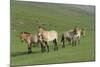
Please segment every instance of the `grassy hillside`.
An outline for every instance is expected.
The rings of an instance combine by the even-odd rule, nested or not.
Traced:
[[[75,6],[77,5],[66,4],[56,4],[46,3],[28,2],[22,2],[16,1],[18,2],[12,2],[11,0],[11,65],[22,65],[39,64],[56,63],[72,62],[79,61],[91,61],[95,60],[94,55],[94,46],[95,48],[94,39],[95,25],[94,12],[90,12],[80,8],[78,8],[83,6],[83,5],[78,5],[76,6],[80,6],[78,7]],[[53,29],[57,31],[59,34],[59,39],[60,41],[61,35],[64,31],[66,31],[72,29],[76,26],[78,26],[85,29],[86,31],[86,37],[81,39],[81,44],[75,47],[73,47],[69,46],[65,48],[61,48],[61,43],[59,42],[59,50],[58,52],[54,52],[53,50],[53,46],[50,46],[50,52],[48,53],[41,53],[39,47],[33,47],[32,49],[33,53],[28,55],[27,53],[26,55],[27,50],[27,46],[26,43],[22,43],[18,37],[20,32],[25,31],[33,33],[37,32],[37,28],[39,25],[43,25],[49,30]],[[89,7],[94,9],[94,6],[88,6]],[[86,6],[84,6],[84,7],[88,7]],[[51,42],[50,44],[52,44]],[[24,62],[23,60],[24,58]]]

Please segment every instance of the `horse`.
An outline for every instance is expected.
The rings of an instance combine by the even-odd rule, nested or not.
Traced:
[[[27,44],[28,48],[28,53],[32,53],[32,44],[34,43],[38,43],[38,38],[36,34],[33,36],[31,33],[27,32],[21,32],[20,34],[20,38],[23,43],[24,40]]]
[[[52,41],[54,44],[54,51],[57,50],[58,50],[57,42],[58,40],[57,41],[58,37],[58,33],[54,30],[47,31],[49,30],[47,30],[43,27],[39,27],[38,30],[38,36],[39,40],[41,43],[41,50],[42,52],[46,51],[46,47],[48,52],[49,52],[49,47],[48,42]]]
[[[76,33],[76,34],[73,35],[72,42],[73,46],[76,46],[77,42],[79,45],[80,43],[81,34],[84,38],[85,36],[85,30],[83,29],[78,29]]]
[[[63,47],[65,47],[65,41],[69,42],[68,43],[68,44],[72,44],[72,46],[75,46],[78,41],[78,44],[80,44],[80,40],[81,34],[84,38],[85,36],[85,30],[84,29],[80,29],[76,27],[77,28],[75,28],[72,30],[67,31],[62,34],[61,42],[63,42],[62,48]]]

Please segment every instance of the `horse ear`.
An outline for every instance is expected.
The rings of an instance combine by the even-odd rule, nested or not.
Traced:
[[[77,26],[75,26],[75,28],[80,28]]]
[[[38,26],[38,28],[42,28],[42,26]]]
[[[20,34],[24,33],[25,32],[20,32]]]

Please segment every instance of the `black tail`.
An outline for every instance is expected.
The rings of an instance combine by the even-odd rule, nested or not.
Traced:
[[[63,33],[61,41],[63,43],[62,48],[66,47],[65,46],[65,38]]]
[[[62,43],[64,40],[64,35],[63,33],[61,40]]]

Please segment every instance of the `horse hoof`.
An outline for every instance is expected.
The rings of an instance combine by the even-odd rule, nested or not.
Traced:
[[[30,54],[30,52],[27,53]]]
[[[62,46],[62,48],[65,48],[65,46]]]
[[[43,53],[44,53],[44,51],[40,51]]]
[[[29,52],[27,53],[30,54],[33,52],[31,51]]]
[[[43,53],[46,52],[42,50],[41,52]]]
[[[55,47],[54,50],[55,51],[56,51]]]
[[[57,48],[55,49],[54,50],[54,51],[58,51],[58,48]]]

